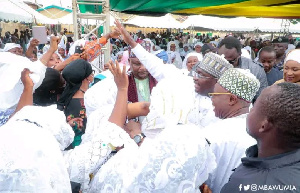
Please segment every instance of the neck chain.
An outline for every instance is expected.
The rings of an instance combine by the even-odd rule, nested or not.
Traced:
[[[85,93],[85,91],[84,91],[80,88],[79,90],[83,93]]]

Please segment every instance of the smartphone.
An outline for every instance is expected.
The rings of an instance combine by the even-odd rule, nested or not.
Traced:
[[[82,52],[81,46],[76,46],[75,49],[75,53],[77,53],[81,54]]]
[[[45,26],[33,26],[32,29],[33,38],[38,39],[40,44],[46,44],[47,42],[47,35]]]

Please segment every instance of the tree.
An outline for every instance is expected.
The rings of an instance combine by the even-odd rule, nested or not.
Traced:
[[[300,23],[300,19],[291,19],[289,20],[291,24],[296,24]]]

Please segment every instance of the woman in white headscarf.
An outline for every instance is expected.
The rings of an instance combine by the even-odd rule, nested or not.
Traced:
[[[116,60],[120,63],[121,63],[124,51],[119,51],[116,55]]]
[[[67,59],[68,57],[66,54],[66,48],[65,44],[59,44],[58,47],[58,52],[61,57],[63,61]]]
[[[13,43],[6,43],[4,49],[2,51],[4,52],[8,52],[18,55],[22,56],[23,54],[21,50],[21,46],[19,44]]]
[[[193,52],[188,54],[187,54],[184,60],[182,65],[182,69],[186,69],[190,72],[196,63],[197,63],[203,59],[202,54],[196,53],[197,52]]]
[[[276,84],[284,82],[287,82],[300,84],[300,70],[299,72],[300,66],[300,50],[298,49],[296,49],[288,53],[285,59],[284,64],[283,75],[283,79],[279,80],[276,82],[274,83]]]
[[[188,56],[186,55],[190,53],[190,49],[189,44],[184,44],[181,52],[180,53],[181,58],[184,59],[186,58],[184,57]]]
[[[168,62],[166,63],[170,64],[174,64],[177,68],[181,69],[182,65],[182,60],[180,56],[180,54],[178,50],[179,50],[179,46],[173,41],[170,41],[167,46]]]

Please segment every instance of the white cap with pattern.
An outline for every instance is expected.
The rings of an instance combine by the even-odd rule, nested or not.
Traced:
[[[229,69],[219,78],[218,82],[221,86],[233,94],[237,96],[242,99],[247,100],[245,101],[251,102],[256,94],[260,87],[260,83],[258,79],[247,69],[231,68],[233,69]]]
[[[199,63],[197,67],[198,67],[206,72],[219,79],[224,72],[229,69],[234,67],[224,58],[224,57],[217,54],[213,53],[210,52],[205,55],[202,61],[202,62]]]

